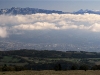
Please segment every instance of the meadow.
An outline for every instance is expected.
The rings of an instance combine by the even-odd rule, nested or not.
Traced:
[[[25,71],[16,71],[18,72],[14,71],[2,72],[0,72],[0,75],[100,75],[100,70],[94,70],[96,71],[92,70],[86,70],[88,71],[80,70],[74,70],[60,71],[46,70],[39,71],[27,70]]]

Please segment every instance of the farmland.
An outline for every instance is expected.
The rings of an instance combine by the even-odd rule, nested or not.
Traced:
[[[50,50],[52,51],[46,50],[29,50],[23,49],[25,50],[18,50],[4,51],[0,51],[0,67],[2,67],[6,64],[9,68],[9,66],[13,67],[14,66],[21,66],[28,69],[28,70],[32,69],[30,70],[54,70],[54,67],[58,64],[60,64],[62,68],[62,70],[70,70],[73,65],[77,65],[77,69],[79,69],[82,64],[82,66],[84,65],[86,66],[87,64],[88,68],[89,69],[90,69],[94,66],[96,65],[100,65],[100,53],[93,52],[77,51],[65,51],[67,52],[58,51]],[[100,69],[99,67],[98,69]]]

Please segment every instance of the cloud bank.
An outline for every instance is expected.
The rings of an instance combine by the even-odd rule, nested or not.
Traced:
[[[70,30],[74,29],[81,30],[85,30],[95,32],[100,32],[100,15],[92,14],[82,14],[84,15],[78,14],[79,15],[71,14],[41,14],[37,13],[39,14],[25,15],[0,15],[0,37],[3,38],[7,37],[10,34],[17,34],[20,30],[20,32],[23,31],[27,31],[42,30],[60,30],[58,31],[62,30],[66,30],[70,29]]]

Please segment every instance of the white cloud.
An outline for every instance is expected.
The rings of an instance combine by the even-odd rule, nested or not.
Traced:
[[[38,30],[51,29],[60,29],[54,25],[56,24],[45,22],[36,22],[38,23],[30,24],[24,24],[13,26],[14,29],[25,30]]]
[[[96,23],[92,25],[92,27],[91,25],[89,29],[95,32],[100,32],[100,24]]]
[[[26,31],[31,30],[46,30],[50,29],[59,30],[76,29],[81,30],[86,30],[94,32],[100,32],[100,15],[92,14],[82,14],[84,15],[78,14],[79,15],[71,14],[41,14],[37,13],[39,14],[25,15],[15,15],[17,16],[11,15],[0,15],[0,37],[5,37],[9,34],[7,33],[10,33],[15,31],[16,34],[19,30],[23,31],[28,30]]]
[[[5,27],[0,27],[0,37],[3,38],[7,37],[7,32]]]

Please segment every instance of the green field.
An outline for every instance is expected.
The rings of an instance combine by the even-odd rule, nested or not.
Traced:
[[[0,72],[0,75],[100,75],[100,71],[98,70],[95,71],[91,70],[86,71],[82,70],[78,70],[74,71],[76,70],[72,71],[74,70],[62,71],[57,71],[49,70],[46,70],[42,71],[22,71],[14,72],[16,71],[6,72]]]

